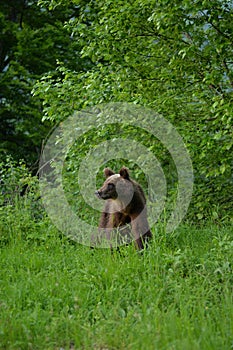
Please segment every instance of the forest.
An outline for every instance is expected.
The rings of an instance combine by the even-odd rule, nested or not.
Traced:
[[[10,0],[0,2],[0,256],[0,349],[7,349],[185,349],[230,349],[233,345],[232,273],[233,249],[233,32],[233,2],[229,0],[158,0],[104,0]],[[128,167],[132,177],[142,185],[147,197],[153,241],[147,251],[140,255],[132,246],[120,246],[120,252],[107,249],[90,249],[84,238],[97,227],[101,208],[93,193],[103,182],[103,169],[108,166],[118,172],[122,166]]]

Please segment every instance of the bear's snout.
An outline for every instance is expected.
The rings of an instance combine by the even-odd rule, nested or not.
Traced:
[[[98,199],[109,199],[110,197],[105,192],[100,190],[96,190],[95,192],[95,196],[96,195]]]
[[[118,196],[115,190],[110,190],[107,188],[102,188],[100,189],[96,191],[95,190],[95,195],[100,199],[106,200],[109,199],[116,199]]]
[[[95,194],[98,198],[101,198],[101,196],[98,190],[97,191],[96,189]]]

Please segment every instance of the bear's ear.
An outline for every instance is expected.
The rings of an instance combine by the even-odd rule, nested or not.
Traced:
[[[126,167],[122,167],[120,170],[119,174],[121,174],[119,175],[125,179],[128,179],[129,181],[129,173],[127,168]]]
[[[104,170],[104,174],[107,179],[109,176],[116,174],[109,168],[105,168]]]

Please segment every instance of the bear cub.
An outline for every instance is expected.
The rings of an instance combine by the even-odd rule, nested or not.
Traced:
[[[128,170],[126,167],[122,167],[119,172],[119,174],[115,174],[111,169],[105,167],[104,172],[106,179],[102,187],[94,193],[99,198],[106,201],[104,209],[101,215],[99,226],[99,230],[106,232],[106,238],[110,240],[110,235],[114,228],[117,228],[120,233],[121,238],[126,238],[126,240],[132,239],[135,241],[135,245],[138,250],[142,250],[147,242],[152,237],[147,218],[146,199],[143,191],[140,185],[135,181],[130,178]],[[131,229],[129,232],[129,225]]]

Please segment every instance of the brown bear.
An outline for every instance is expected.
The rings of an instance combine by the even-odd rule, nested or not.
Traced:
[[[105,167],[104,172],[106,179],[102,187],[94,193],[98,196],[97,197],[106,201],[106,203],[100,219],[99,230],[106,232],[106,238],[110,239],[111,233],[115,227],[119,233],[120,231],[120,236],[126,238],[126,240],[134,240],[137,249],[142,250],[147,242],[152,237],[147,218],[146,199],[143,191],[140,185],[130,178],[128,170],[126,167],[122,167],[119,172],[119,174],[115,174],[111,169]],[[130,236],[128,228],[131,227],[132,234]]]

